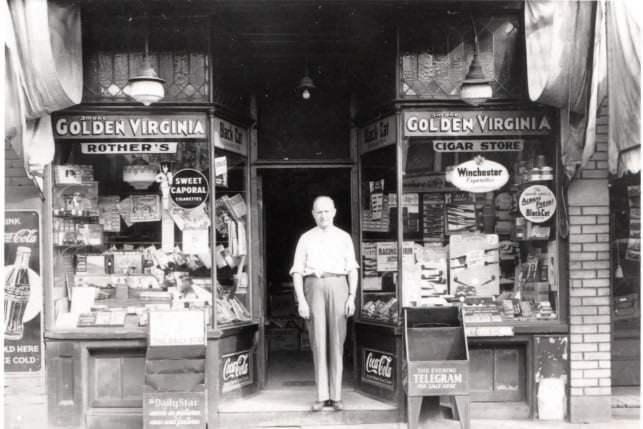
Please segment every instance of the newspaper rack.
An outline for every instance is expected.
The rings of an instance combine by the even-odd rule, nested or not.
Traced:
[[[455,306],[434,307],[422,308],[405,308],[405,342],[407,370],[404,385],[407,397],[408,429],[423,428],[425,420],[438,420],[441,416],[440,401],[441,395],[450,397],[453,418],[459,420],[461,429],[470,429],[469,398],[469,355],[461,309]]]

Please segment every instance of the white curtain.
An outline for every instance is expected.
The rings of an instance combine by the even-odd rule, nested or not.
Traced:
[[[600,72],[603,62],[600,55],[592,55],[601,45],[601,41],[604,37],[601,28],[595,24],[603,18],[602,10],[597,2],[569,1],[527,0],[525,7],[525,22],[528,87],[531,100],[561,109],[562,159],[569,176],[573,177],[578,168],[586,164],[593,153],[595,144],[595,127],[596,111],[601,102],[598,90],[602,77]]]
[[[43,167],[53,161],[54,147],[50,113],[80,103],[82,95],[82,57],[80,7],[79,3],[60,0],[8,0],[2,4],[2,23],[5,30],[5,142],[9,142],[24,160],[29,177],[41,175]]]
[[[608,85],[609,109],[609,168],[611,173],[621,176],[625,173],[636,173],[640,171],[640,154],[641,64],[641,36],[640,29],[641,9],[640,0],[620,0],[607,2]]]
[[[609,97],[609,172],[621,174],[625,171],[635,172],[640,170],[640,32],[635,9],[640,8],[638,0],[582,1],[527,0],[525,6],[525,22],[528,86],[531,100],[556,107],[561,109],[562,157],[569,176],[573,177],[578,168],[586,164],[595,151],[596,117],[601,104]]]

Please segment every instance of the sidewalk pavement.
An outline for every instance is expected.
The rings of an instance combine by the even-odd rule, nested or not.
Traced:
[[[557,421],[517,420],[472,420],[470,429],[640,429],[641,423],[638,418],[614,418],[610,421],[597,423],[573,423]],[[407,429],[407,423],[388,423],[386,424],[377,424],[353,425],[343,426],[343,429]],[[420,429],[459,429],[457,422],[449,422],[449,424],[428,424]],[[300,429],[338,429],[340,426],[304,426]]]

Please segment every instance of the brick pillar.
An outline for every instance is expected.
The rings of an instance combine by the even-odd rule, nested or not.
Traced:
[[[569,237],[570,331],[570,421],[575,422],[590,422],[605,421],[611,419],[611,316],[609,230],[610,232],[607,156],[607,108],[602,108],[598,118],[596,153],[570,187],[568,191],[570,231]]]

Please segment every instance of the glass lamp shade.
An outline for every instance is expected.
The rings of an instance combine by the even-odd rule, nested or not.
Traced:
[[[483,103],[493,96],[493,91],[490,84],[490,80],[485,77],[480,63],[477,54],[474,54],[469,70],[464,80],[461,85],[460,92],[460,99],[465,102],[471,105],[477,106]]]
[[[143,67],[140,70],[138,75],[129,79],[128,84],[125,91],[127,95],[136,101],[148,106],[163,99],[165,94],[163,84],[166,82],[158,76],[146,57]]]
[[[305,75],[301,80],[299,86],[297,88],[301,90],[302,98],[306,100],[310,99],[311,95],[311,90],[316,88],[316,87],[312,79],[307,75]]]

